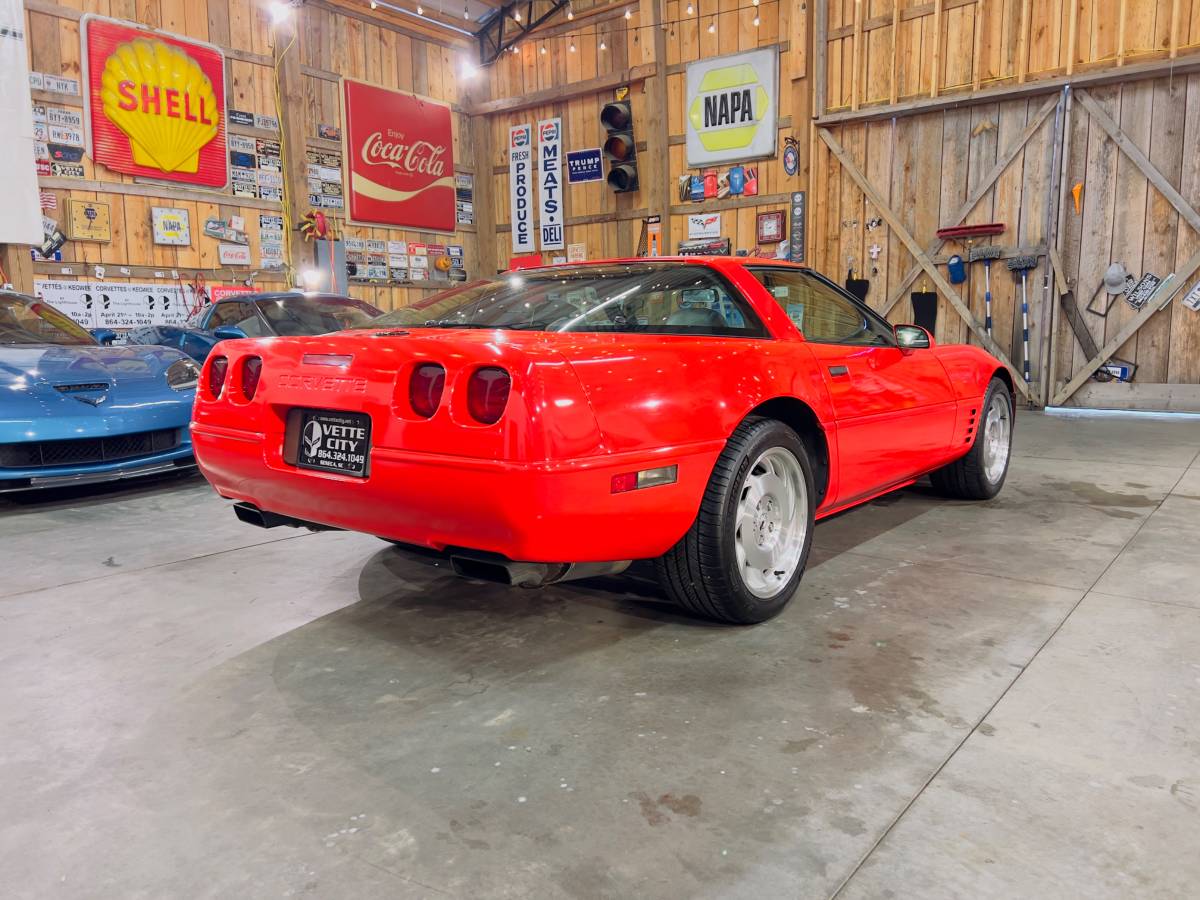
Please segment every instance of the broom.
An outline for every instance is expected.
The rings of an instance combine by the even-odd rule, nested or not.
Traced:
[[[1000,258],[1002,254],[1001,248],[991,245],[976,247],[971,247],[968,254],[968,262],[983,261],[985,270],[985,324],[988,335],[992,336],[993,323],[992,314],[992,296],[990,280],[990,273],[992,260]]]
[[[1019,276],[1022,290],[1022,303],[1023,343],[1024,350],[1023,369],[1024,379],[1028,385],[1031,381],[1031,370],[1028,307],[1027,280],[1028,272],[1038,266],[1037,256],[1019,256],[1007,260],[1007,266],[1014,274],[1014,278]]]

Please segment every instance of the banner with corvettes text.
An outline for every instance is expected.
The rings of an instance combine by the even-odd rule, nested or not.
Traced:
[[[86,76],[88,136],[93,161],[116,172],[213,188],[224,188],[228,182],[228,156],[226,144],[224,54],[212,45],[177,38],[132,24],[87,14],[81,22]]]
[[[423,230],[453,232],[455,228],[455,190],[451,112],[449,105],[422,97],[343,77],[344,158],[347,175],[348,208],[350,221],[360,224],[394,226]]]
[[[536,248],[533,215],[532,184],[532,128],[529,123],[510,127],[509,146],[509,174],[512,250],[514,254],[533,252]]]

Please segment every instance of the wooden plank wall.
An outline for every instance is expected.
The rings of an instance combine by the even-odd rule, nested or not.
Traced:
[[[1077,103],[1070,121],[1067,184],[1083,183],[1081,211],[1077,214],[1069,197],[1063,219],[1063,260],[1080,308],[1086,310],[1110,262],[1121,262],[1136,278],[1149,271],[1161,277],[1176,271],[1200,248],[1200,237]],[[1183,77],[1151,79],[1092,89],[1092,96],[1192,207],[1200,210],[1200,80],[1200,74]],[[1175,302],[1148,321],[1115,355],[1138,365],[1135,384],[1200,384],[1200,315]],[[1083,312],[1082,316],[1100,347],[1110,341],[1136,313],[1118,297],[1107,318]],[[1071,374],[1087,360],[1064,320],[1056,332],[1054,347],[1059,374]]]
[[[1019,137],[1047,99],[1036,97],[838,127],[837,140],[923,248],[935,242],[935,232],[949,221]],[[815,157],[813,218],[815,266],[843,281],[849,267],[870,281],[867,301],[880,310],[898,290],[915,261],[886,223],[874,225],[880,214],[826,150]],[[1055,133],[1052,113],[964,220],[967,225],[1002,221],[1008,229],[992,243],[1009,248],[1045,245],[1050,158]],[[1003,259],[993,262],[991,271],[993,337],[1019,368],[1023,357],[1020,288]],[[967,342],[968,330],[946,299],[940,297],[935,338],[940,342]],[[985,279],[982,264],[973,265],[967,281],[957,287],[964,302],[981,322],[985,319]],[[1042,307],[1043,256],[1028,282],[1035,346]],[[923,273],[888,315],[892,322],[913,322],[912,290],[934,290]],[[951,242],[932,257],[941,266],[951,253],[967,254],[964,246]],[[1041,370],[1034,353],[1034,378]],[[878,248],[878,258],[872,259],[872,247]]]
[[[881,116],[836,125],[832,132],[921,246],[929,246],[963,201],[1054,92],[907,115],[906,101],[970,92],[974,86],[993,89],[1086,70],[1112,70],[1160,58],[1195,59],[1200,47],[1199,0],[1080,0],[1073,11],[1070,0],[944,0],[935,4],[906,0],[837,0],[830,4],[826,48],[826,113],[877,107]],[[1110,261],[1121,261],[1134,275],[1171,273],[1200,246],[1200,238],[1077,103],[1050,116],[966,218],[965,223],[1005,222],[1008,232],[993,241],[1007,248],[1039,246],[1056,237],[1078,305],[1085,308]],[[850,264],[865,270],[872,281],[868,301],[883,308],[915,261],[886,225],[869,231],[866,225],[877,213],[827,149],[819,144],[812,167],[814,265],[842,277]],[[1200,75],[1188,74],[1126,81],[1089,90],[1188,203],[1200,206]],[[1200,316],[1177,303],[1144,326],[1116,355],[1139,365],[1132,395],[1143,385],[1200,383]],[[1029,279],[1033,377],[1043,398],[1052,368],[1059,385],[1087,360],[1064,318],[1045,304],[1042,279],[1048,265],[1044,255]],[[1000,261],[991,269],[996,340],[1019,368],[1022,356],[1019,286]],[[1122,301],[1107,318],[1082,313],[1099,346],[1105,345],[1135,313]],[[979,320],[984,317],[982,264],[976,264],[958,291]],[[966,327],[941,298],[936,337],[941,341],[967,341]],[[1065,148],[1066,203],[1060,208],[1052,174]],[[908,289],[890,314],[892,321],[911,320]],[[1104,406],[1106,387],[1083,394],[1079,401]],[[1076,214],[1069,192],[1076,183],[1084,184],[1080,213]],[[950,243],[941,252],[939,263],[963,246]],[[877,262],[869,260],[871,245],[882,248]]]
[[[629,21],[620,16],[625,7],[578,2],[574,5],[577,27],[555,20],[546,39],[529,39],[490,67],[492,98],[518,98],[555,86],[568,87],[606,74],[662,63],[666,65],[668,109],[664,112],[650,102],[646,81],[635,81],[631,94],[637,142],[642,145],[651,129],[667,127],[669,151],[667,160],[639,152],[640,192],[617,196],[603,182],[568,186],[565,192],[566,243],[585,243],[588,259],[632,254],[637,248],[643,217],[654,210],[647,209],[649,183],[669,177],[671,214],[663,233],[668,253],[686,236],[686,213],[721,210],[723,235],[732,238],[734,248],[755,249],[755,212],[786,209],[785,192],[803,188],[802,178],[786,179],[779,157],[758,162],[760,197],[684,204],[678,197],[677,179],[694,171],[687,168],[684,135],[685,66],[693,60],[778,44],[782,46],[779,114],[789,126],[780,130],[779,147],[790,130],[794,95],[789,74],[797,68],[803,73],[803,50],[793,53],[787,39],[801,13],[797,4],[764,0],[757,10],[761,25],[754,27],[755,7],[735,0],[695,0],[693,16],[686,15],[687,0],[665,0],[662,7],[666,60],[655,60],[651,0],[631,4]],[[497,259],[502,266],[512,256],[507,149],[509,127],[557,115],[564,119],[564,153],[601,146],[603,133],[598,114],[613,92],[605,91],[491,116]],[[604,9],[606,14],[589,20],[587,10]],[[797,130],[807,156],[807,130]]]
[[[179,0],[76,0],[72,2],[27,4],[26,19],[31,70],[82,80],[79,16],[88,12],[149,24],[185,36],[215,43],[249,56],[242,59],[229,59],[227,66],[228,103],[235,108],[266,115],[276,115],[269,62],[269,26],[266,12],[250,0],[214,0],[209,4]],[[113,241],[105,243],[67,241],[62,250],[64,263],[103,263],[109,279],[121,281],[113,266],[146,266],[179,271],[188,282],[196,269],[217,269],[217,241],[201,235],[204,221],[210,217],[244,216],[255,261],[258,257],[258,213],[280,211],[280,204],[263,201],[248,202],[212,192],[212,200],[178,199],[169,185],[153,196],[128,195],[99,189],[106,184],[133,184],[134,178],[94,166],[85,154],[83,161],[87,185],[94,190],[75,189],[71,180],[40,178],[42,186],[58,196],[58,217],[64,217],[67,198],[107,201],[111,207]],[[151,209],[154,205],[180,207],[189,211],[193,240],[191,248],[155,246],[151,237]],[[35,92],[34,102],[82,109],[82,98]],[[62,280],[55,266],[41,262],[34,266],[39,275]],[[262,275],[258,280],[265,285],[282,286],[281,276]],[[252,129],[237,129],[242,133],[270,136]],[[137,281],[154,279],[138,276]]]
[[[340,142],[323,141],[316,137],[318,123],[341,125],[340,89],[337,74],[428,97],[452,104],[453,150],[455,172],[473,172],[467,122],[459,106],[463,87],[459,82],[463,60],[474,57],[474,48],[456,49],[412,37],[392,29],[317,6],[303,6],[298,39],[300,58],[304,66],[305,128],[310,148],[342,150]],[[358,226],[340,222],[341,235],[376,240],[409,241],[463,245],[468,274],[479,273],[475,227],[462,225],[453,235],[392,228]],[[408,304],[438,288],[380,287],[352,284],[349,293],[387,310]]]
[[[26,11],[31,70],[80,79],[79,15],[93,13],[146,24],[188,37],[213,43],[227,50],[227,103],[233,108],[277,117],[269,17],[265,5],[254,0],[65,0],[61,3],[29,0]],[[111,280],[116,266],[149,267],[178,271],[187,283],[196,271],[205,270],[209,284],[246,276],[256,268],[217,271],[217,241],[202,235],[203,221],[212,216],[242,215],[245,220],[254,262],[258,261],[258,213],[281,213],[280,203],[234,198],[230,192],[206,192],[201,199],[180,199],[178,190],[168,185],[145,197],[105,190],[105,184],[132,184],[134,179],[94,165],[84,156],[87,191],[64,179],[40,179],[58,197],[60,214],[68,197],[107,200],[112,209],[113,239],[110,243],[69,242],[63,247],[64,264],[76,268],[76,276],[91,274],[73,263],[104,263]],[[466,43],[461,50],[346,14],[320,3],[301,6],[296,50],[305,69],[304,131],[312,147],[341,150],[340,144],[316,138],[318,123],[341,125],[337,75],[342,74],[458,104],[460,62],[474,53]],[[464,244],[468,271],[479,271],[474,228],[467,225],[453,235],[350,226],[338,229],[345,235],[386,240],[422,241]],[[166,205],[184,207],[190,212],[193,246],[178,248],[153,245],[150,227],[150,207]],[[386,308],[407,304],[429,289],[351,286],[350,293]],[[472,171],[471,150],[463,138],[466,116],[453,111],[455,171]],[[82,99],[35,92],[35,103],[82,106]],[[268,290],[286,286],[281,273],[260,272],[255,282]],[[60,278],[58,266],[41,262],[34,266],[37,276]],[[277,139],[276,133],[231,126],[229,132]],[[134,269],[133,280],[153,280],[148,273]],[[290,184],[291,191],[306,194],[305,184]]]
[[[937,96],[1036,80],[1063,74],[1175,56],[1200,47],[1200,3],[1195,0],[903,0],[829,0],[825,54],[827,94],[824,112],[863,108],[925,96]]]

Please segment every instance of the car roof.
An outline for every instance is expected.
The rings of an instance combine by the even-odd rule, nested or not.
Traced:
[[[646,264],[656,264],[667,263],[704,266],[717,269],[734,268],[749,265],[769,265],[806,270],[811,268],[800,263],[768,257],[713,255],[704,255],[698,256],[689,255],[685,256],[624,257],[590,260],[509,270],[511,272],[533,272],[575,267],[591,267],[607,265]]]
[[[321,298],[350,300],[354,299],[345,295],[323,292],[281,291],[268,291],[270,292],[239,293],[222,297],[217,303],[229,301],[252,302],[264,300],[280,300],[300,298]]]

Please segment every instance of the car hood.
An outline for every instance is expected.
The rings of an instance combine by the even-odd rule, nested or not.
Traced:
[[[154,427],[179,427],[186,424],[195,390],[175,391],[166,384],[165,369],[185,355],[170,348],[36,345],[0,345],[0,442],[21,437],[64,437],[85,434],[93,427],[133,429],[132,422],[146,420]]]
[[[111,386],[161,379],[169,365],[184,357],[179,351],[161,347],[113,347],[86,345],[0,345],[0,388],[17,388],[33,384],[57,385],[105,382]]]

